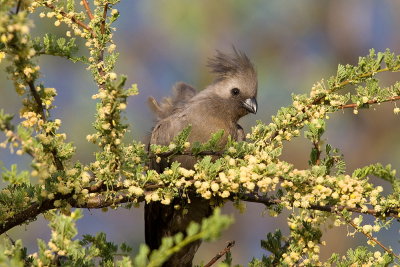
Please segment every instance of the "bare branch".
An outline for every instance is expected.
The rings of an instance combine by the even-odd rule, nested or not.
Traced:
[[[226,247],[210,260],[204,267],[209,267],[213,265],[217,260],[221,258],[221,257],[231,251],[229,250],[235,245],[235,241],[229,241]]]
[[[87,0],[82,0],[84,7],[88,16],[90,20],[93,20],[94,17],[91,11],[88,3]]]

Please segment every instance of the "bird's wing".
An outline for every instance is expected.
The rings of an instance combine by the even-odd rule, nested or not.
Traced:
[[[162,100],[159,104],[153,97],[148,97],[148,102],[149,106],[156,116],[158,120],[164,119],[171,115],[186,104],[190,99],[196,95],[197,91],[191,86],[183,82],[178,82],[180,83],[175,84],[173,88],[173,96],[164,98]]]
[[[154,144],[167,146],[173,141],[174,137],[179,134],[179,132],[183,130],[184,126],[183,125],[185,117],[179,114],[173,114],[166,118],[159,121],[153,129],[151,135],[149,144]],[[155,170],[158,172],[162,172],[165,168],[169,166],[169,164],[166,159],[162,159],[161,162],[157,162],[153,158],[150,163],[150,168]]]

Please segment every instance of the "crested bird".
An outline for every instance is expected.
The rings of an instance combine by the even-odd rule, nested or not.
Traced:
[[[219,143],[222,148],[227,144],[228,136],[237,141],[244,141],[245,137],[243,129],[238,123],[239,119],[248,114],[257,112],[257,90],[258,84],[256,71],[252,63],[244,53],[233,48],[233,53],[228,54],[217,51],[216,56],[208,60],[208,66],[216,76],[215,80],[203,90],[198,92],[191,86],[182,82],[177,83],[173,88],[173,97],[165,98],[159,103],[153,98],[149,97],[149,105],[157,117],[157,122],[151,133],[150,144],[169,145],[173,138],[191,124],[191,131],[188,138],[189,143],[199,142],[203,143],[208,141],[214,133],[223,130],[223,135]],[[161,244],[161,238],[171,236],[179,232],[184,232],[191,221],[200,222],[205,217],[210,216],[212,210],[209,201],[193,194],[190,198],[191,202],[185,204],[187,214],[183,214],[183,209],[175,210],[174,205],[183,201],[175,198],[170,205],[164,205],[159,202],[152,202],[145,204],[145,241],[151,250],[157,249]],[[192,261],[201,241],[187,245],[178,252],[172,255],[163,266],[173,267],[178,266],[192,266]],[[178,161],[182,167],[192,170],[196,161],[195,156],[181,155],[172,157],[172,161]],[[153,159],[149,167],[161,173],[169,164],[165,159],[158,163]]]

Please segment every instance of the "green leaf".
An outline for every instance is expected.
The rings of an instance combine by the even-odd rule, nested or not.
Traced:
[[[30,183],[29,178],[30,176],[28,171],[24,171],[18,172],[17,168],[17,164],[12,164],[10,170],[9,170],[4,167],[1,169],[3,169],[2,176],[3,181],[7,182],[13,185],[19,185],[28,184]]]
[[[74,12],[75,8],[75,1],[73,0],[67,0],[67,11],[70,12]]]

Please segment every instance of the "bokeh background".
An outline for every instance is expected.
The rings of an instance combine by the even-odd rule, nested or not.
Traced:
[[[290,104],[292,93],[307,93],[315,82],[335,74],[337,64],[355,64],[360,56],[367,55],[370,47],[382,52],[389,47],[396,55],[400,53],[399,15],[400,1],[345,0],[261,1],[230,1],[226,0],[188,1],[180,0],[158,1],[125,1],[116,6],[122,15],[116,24],[115,39],[120,56],[115,72],[128,75],[128,83],[138,83],[140,95],[129,98],[126,119],[130,124],[130,132],[126,139],[127,143],[133,139],[145,140],[155,120],[146,105],[146,98],[151,95],[158,99],[168,95],[173,84],[178,81],[188,82],[200,90],[206,87],[213,79],[206,67],[207,59],[214,55],[216,49],[230,52],[232,44],[246,52],[257,67],[259,79],[259,112],[242,119],[241,123],[248,132],[257,119],[267,123],[277,109]],[[388,103],[369,110],[362,110],[355,116],[350,109],[333,114],[328,122],[325,140],[341,150],[347,160],[347,168],[350,173],[356,168],[375,162],[390,163],[396,168],[400,169],[400,144],[399,139],[400,117],[393,114],[394,103]],[[85,137],[94,131],[91,125],[94,119],[95,101],[90,98],[96,91],[96,87],[85,67],[59,58],[44,56],[39,59],[45,87],[55,87],[59,93],[55,103],[58,107],[51,115],[63,120],[62,129],[77,147],[76,159],[85,163],[92,161],[96,146],[88,143]],[[288,232],[285,213],[276,218],[270,218],[262,205],[249,204],[245,213],[241,214],[229,204],[224,208],[224,213],[235,215],[236,223],[225,232],[219,242],[202,244],[195,262],[208,261],[225,246],[226,241],[235,240],[237,245],[232,249],[234,262],[245,264],[253,257],[260,257],[264,252],[260,247],[260,241],[269,232],[281,227],[284,234]],[[125,242],[134,247],[136,254],[139,243],[144,242],[143,208],[129,210],[121,208],[106,213],[96,210],[85,210],[85,217],[78,222],[79,234],[93,234],[99,231],[106,232],[109,239],[118,243]],[[365,237],[358,235],[354,238],[346,236],[349,229],[345,227],[332,229],[325,227],[323,239],[327,241],[327,246],[322,248],[322,254],[325,259],[333,252],[344,253],[348,248],[366,242]],[[49,239],[50,231],[45,220],[41,216],[36,222],[10,230],[9,234],[13,239],[22,238],[30,252],[36,251],[36,238]],[[6,77],[3,62],[0,66],[0,105],[6,112],[18,114],[20,101]],[[303,138],[299,138],[285,147],[283,158],[301,168],[306,168],[311,145]],[[38,19],[37,14],[32,17],[36,24],[32,35],[51,32],[59,36],[65,36],[66,28],[53,26],[54,19]],[[395,252],[400,253],[398,224],[391,231],[382,231],[379,237],[382,242],[393,247]],[[7,168],[16,161],[22,167],[30,168],[28,156],[18,157],[5,150],[0,150],[0,159]],[[400,79],[400,73],[381,76],[385,85]],[[389,189],[388,185],[378,180],[372,181]],[[82,55],[87,52],[80,40]]]

